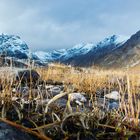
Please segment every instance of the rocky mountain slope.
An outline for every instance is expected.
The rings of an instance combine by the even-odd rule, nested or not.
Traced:
[[[112,51],[112,52],[105,56],[105,58],[101,63],[100,61],[99,66],[100,64],[104,66],[113,67],[111,66],[120,67],[132,67],[140,65],[140,31],[138,31],[138,32],[130,37],[130,39],[129,39],[123,44],[119,47],[113,50]]]
[[[101,65],[106,56],[112,52],[114,50],[119,47],[121,47],[121,46],[126,40],[124,38],[114,35],[113,36],[106,38],[102,41],[96,44],[89,52],[84,55],[80,55],[75,57],[72,57],[68,59],[63,61],[65,63],[69,64],[69,63],[73,65],[80,66],[88,66],[97,65]]]

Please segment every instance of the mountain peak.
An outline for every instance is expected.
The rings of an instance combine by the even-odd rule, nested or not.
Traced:
[[[6,53],[5,54],[10,57],[15,57],[20,59],[24,59],[28,58],[29,53],[29,49],[26,43],[19,38],[21,37],[13,35],[1,34],[0,37],[0,54]]]
[[[123,42],[127,41],[128,37],[120,35],[119,36],[117,35],[114,35],[110,36],[106,38],[102,41],[101,40],[98,44],[97,42],[97,46],[106,46],[112,44],[116,44],[125,43]]]

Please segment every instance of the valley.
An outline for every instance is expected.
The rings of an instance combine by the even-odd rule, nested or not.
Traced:
[[[118,39],[117,36],[113,36],[102,41],[96,45],[91,43],[87,44],[79,44],[72,48],[64,50],[54,51],[52,53],[40,52],[31,52],[26,43],[22,41],[19,37],[11,35],[0,35],[0,53],[1,55],[0,62],[0,125],[1,129],[0,134],[0,139],[10,139],[11,136],[14,140],[19,139],[19,134],[21,135],[20,140],[34,140],[32,139],[40,140],[63,139],[72,140],[77,139],[84,140],[86,139],[91,140],[119,138],[124,139],[126,138],[130,140],[139,138],[140,126],[139,113],[140,115],[140,87],[139,54],[140,37],[138,32],[127,40]]]

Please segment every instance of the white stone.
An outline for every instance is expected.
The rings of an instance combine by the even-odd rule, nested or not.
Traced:
[[[83,93],[71,93],[70,96],[70,101],[78,100],[78,101],[82,102],[86,102],[88,100],[81,94]]]
[[[121,99],[120,98],[120,93],[117,91],[113,91],[110,93],[105,95],[105,98],[117,100]]]
[[[55,86],[51,85],[46,85],[45,87],[47,90],[53,88]]]

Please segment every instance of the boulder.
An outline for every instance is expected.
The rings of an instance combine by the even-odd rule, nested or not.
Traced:
[[[22,69],[18,71],[16,78],[18,81],[22,81],[20,82],[25,84],[28,83],[26,84],[33,83],[37,83],[40,78],[40,75],[36,72],[38,71],[33,70],[25,69],[22,70]]]

